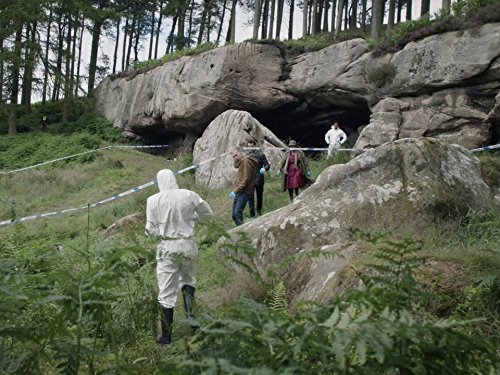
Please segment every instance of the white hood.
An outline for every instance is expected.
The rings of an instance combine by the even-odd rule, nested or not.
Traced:
[[[162,192],[167,190],[171,190],[178,189],[178,185],[174,174],[171,170],[167,169],[162,169],[164,170],[160,170],[157,174],[157,182],[160,192]]]

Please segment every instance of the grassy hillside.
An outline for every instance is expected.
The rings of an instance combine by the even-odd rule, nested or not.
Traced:
[[[347,296],[343,304],[320,307],[291,314],[287,312],[286,287],[278,282],[268,290],[260,289],[254,300],[232,301],[226,287],[234,277],[216,254],[215,243],[224,231],[232,228],[230,189],[208,190],[194,184],[194,173],[189,172],[178,177],[180,186],[195,190],[209,202],[216,216],[212,224],[198,226],[197,237],[201,252],[198,264],[198,302],[196,309],[205,327],[193,340],[179,305],[176,314],[173,347],[159,349],[154,340],[157,324],[154,243],[144,235],[144,213],[146,197],[157,191],[155,186],[96,209],[46,218],[0,228],[0,368],[3,373],[96,373],[100,372],[143,373],[179,373],[217,373],[248,373],[250,367],[263,373],[279,373],[278,369],[303,374],[306,368],[317,368],[316,373],[338,373],[344,353],[348,361],[349,373],[362,373],[380,366],[380,354],[371,350],[380,344],[386,370],[392,367],[392,345],[370,341],[368,331],[355,340],[352,349],[338,348],[334,358],[314,345],[331,341],[334,336],[324,337],[325,328],[318,324],[338,308],[343,309],[349,304],[351,332],[367,328],[354,318],[371,303],[371,313],[364,315],[378,332],[390,335],[390,328],[378,306],[389,308],[398,316],[415,313],[421,326],[403,318],[397,335],[413,340],[409,347],[420,352],[424,346],[437,353],[443,350],[424,340],[423,322],[440,334],[446,344],[446,353],[478,350],[476,368],[488,365],[494,352],[487,342],[474,338],[477,333],[493,339],[499,332],[499,272],[500,213],[494,212],[464,216],[462,232],[430,235],[420,254],[437,265],[411,286],[422,285],[433,297],[422,297],[419,310],[410,301],[416,297],[409,294],[387,300],[383,292]],[[127,149],[104,151],[80,158],[10,175],[0,175],[0,220],[86,205],[152,180],[160,168],[182,169],[192,163],[188,156],[173,160],[139,151]],[[87,134],[67,135],[32,133],[14,137],[0,137],[0,159],[3,169],[7,170],[107,144],[102,138]],[[265,194],[266,212],[288,204],[288,195],[281,191],[281,179],[270,174],[267,179]],[[113,222],[133,212],[142,215],[108,238],[104,232]],[[485,156],[485,174],[495,181],[499,157]],[[473,319],[487,317],[478,324],[454,324],[451,320],[438,327],[439,319]],[[313,176],[317,176],[330,162],[320,158],[312,161]],[[300,345],[302,335],[322,329]],[[419,355],[401,350],[403,358]],[[348,157],[343,155],[333,162],[345,162]],[[367,348],[363,359],[363,345]],[[332,368],[323,367],[332,362]]]

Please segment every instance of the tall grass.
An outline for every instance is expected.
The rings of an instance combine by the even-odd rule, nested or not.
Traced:
[[[5,373],[95,373],[108,372],[131,373],[192,373],[219,367],[228,371],[296,371],[318,369],[317,373],[341,373],[342,357],[346,360],[344,373],[377,373],[382,354],[373,351],[377,342],[360,335],[353,339],[350,333],[373,327],[374,332],[384,332],[388,340],[397,340],[390,330],[397,326],[398,344],[408,339],[412,363],[423,363],[420,350],[428,349],[444,355],[440,348],[425,342],[424,338],[437,332],[447,340],[447,351],[476,350],[477,358],[489,365],[487,341],[474,341],[478,331],[475,326],[463,326],[448,320],[441,324],[419,310],[416,319],[411,318],[413,310],[406,308],[410,315],[384,316],[383,310],[365,310],[368,298],[379,298],[385,292],[373,286],[364,294],[345,303],[354,303],[350,309],[343,303],[305,309],[295,316],[286,311],[286,285],[274,285],[266,303],[247,300],[225,308],[225,287],[235,276],[216,252],[216,244],[221,234],[232,228],[230,188],[209,190],[195,184],[193,172],[178,176],[179,185],[199,192],[214,209],[215,218],[211,224],[197,226],[197,240],[199,244],[197,305],[196,310],[205,327],[194,339],[179,307],[176,312],[174,327],[174,345],[169,348],[158,348],[154,340],[158,319],[156,308],[155,243],[144,235],[144,216],[110,237],[104,231],[116,220],[132,213],[144,213],[146,197],[158,191],[154,187],[100,208],[0,228],[0,370]],[[157,170],[166,167],[177,170],[192,164],[191,157],[185,156],[175,161],[133,150],[112,150],[98,155],[92,160],[69,163],[11,176],[0,176],[1,190],[7,204],[0,202],[2,220],[11,214],[7,198],[15,198],[18,215],[75,205],[83,205],[154,179]],[[463,220],[461,233],[428,240],[423,254],[427,257],[438,254],[443,260],[463,263],[472,289],[461,290],[454,309],[457,319],[471,319],[485,315],[495,322],[495,271],[499,268],[496,244],[500,242],[497,214],[471,215]],[[288,204],[288,195],[282,191],[282,178],[267,174],[263,207],[266,213]],[[313,178],[331,164],[346,161],[352,156],[341,152],[335,159],[309,155]],[[329,319],[336,307],[349,325],[343,337],[352,338],[354,347],[340,345],[336,333],[339,323]],[[382,341],[383,366],[393,366],[394,351]],[[481,332],[491,335],[498,334],[498,326],[481,324]],[[481,368],[475,359],[469,367]],[[342,355],[330,350],[335,347],[342,351]],[[452,363],[466,366],[455,358]],[[407,245],[398,245],[401,252]]]

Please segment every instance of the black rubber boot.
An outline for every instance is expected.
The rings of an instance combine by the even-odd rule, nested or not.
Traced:
[[[173,318],[174,308],[166,308],[161,306],[161,335],[157,339],[158,344],[163,345],[170,345],[172,341],[171,334],[172,336]]]
[[[193,304],[195,292],[195,288],[189,285],[185,285],[181,288],[183,296],[184,307],[187,319],[188,319],[188,323],[192,329],[197,329],[200,325],[196,319],[193,314]]]

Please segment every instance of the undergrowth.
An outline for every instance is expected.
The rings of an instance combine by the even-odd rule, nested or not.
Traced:
[[[179,185],[199,192],[214,208],[215,218],[211,224],[197,227],[197,239],[200,249],[196,311],[203,327],[193,336],[179,308],[174,324],[174,346],[159,349],[154,340],[157,330],[156,290],[154,248],[156,244],[144,235],[144,210],[146,198],[157,190],[151,188],[85,214],[66,215],[0,228],[0,372],[7,373],[168,373],[225,373],[384,374],[393,373],[474,374],[493,373],[499,367],[494,344],[498,334],[498,249],[500,221],[497,213],[470,213],[463,218],[460,231],[425,245],[410,240],[392,241],[382,236],[363,234],[374,249],[372,260],[358,270],[366,287],[323,305],[304,303],[290,313],[287,285],[276,272],[263,275],[255,271],[255,251],[248,240],[236,243],[223,262],[217,249],[217,242],[233,224],[230,217],[231,203],[227,196],[229,189],[209,190],[195,185],[194,172],[178,175]],[[5,199],[5,215],[11,215],[8,200],[12,195],[21,200],[23,191],[32,185],[41,201],[33,200],[32,207],[45,208],[44,204],[58,208],[61,202],[88,201],[93,193],[106,197],[135,182],[143,183],[153,178],[157,170],[164,167],[178,170],[192,164],[192,157],[185,156],[173,161],[135,151],[116,150],[92,160],[30,173],[29,184],[23,175],[2,180],[2,192],[9,191]],[[446,315],[437,316],[428,309],[427,300],[438,300],[439,288],[422,288],[419,280],[420,264],[431,255],[441,260],[462,264],[469,281]],[[248,281],[258,284],[263,292],[259,298],[244,298],[228,305],[219,303],[236,275],[227,264],[231,259],[253,276]],[[264,206],[268,212],[286,205],[289,197],[282,191],[281,178],[270,174],[266,178]],[[349,161],[348,153],[339,153],[334,160],[309,156],[313,178],[331,164]],[[140,213],[137,223],[113,236],[106,235],[105,231],[113,222],[132,213]],[[96,184],[96,192],[90,185],[71,188],[70,180],[79,176]],[[273,267],[284,267],[306,255],[297,255]],[[30,155],[19,153],[19,163],[25,165]],[[308,255],[319,257],[326,255],[312,250]]]

